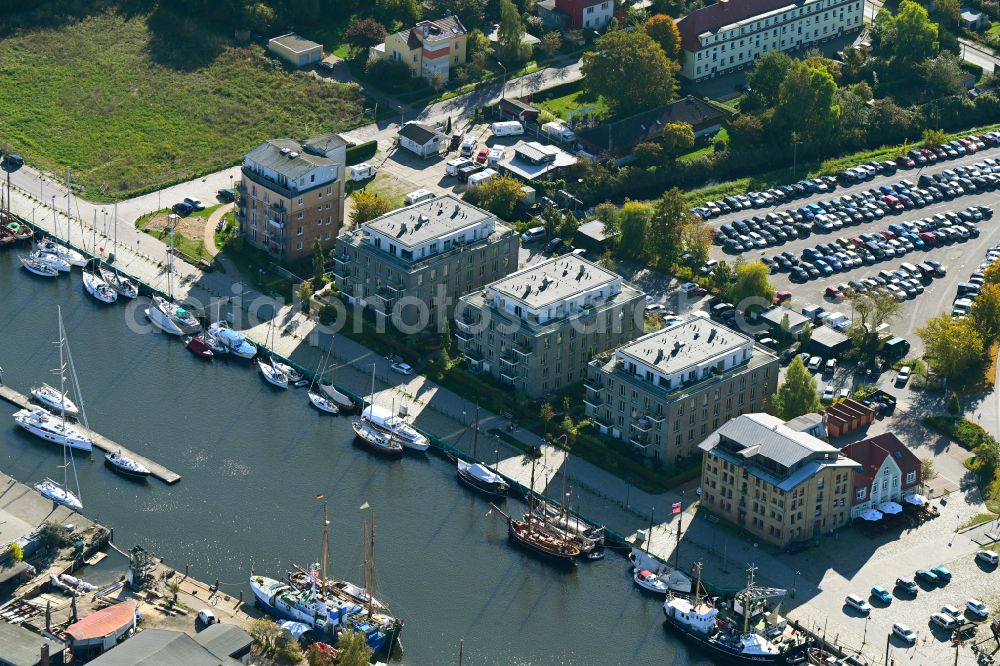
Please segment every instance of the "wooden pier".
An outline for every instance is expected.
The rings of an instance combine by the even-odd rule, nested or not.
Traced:
[[[181,476],[162,465],[134,452],[102,435],[78,423],[77,427],[92,439],[95,448],[108,452],[120,452],[145,466],[151,471],[152,475],[169,485],[174,484],[180,480]],[[23,409],[31,409],[37,407],[29,402],[29,398],[6,385],[0,384],[0,398]]]

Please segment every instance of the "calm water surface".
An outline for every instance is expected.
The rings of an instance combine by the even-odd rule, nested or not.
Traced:
[[[61,304],[91,426],[102,433],[182,474],[183,480],[172,488],[156,480],[137,485],[107,471],[99,451],[77,463],[86,514],[115,530],[115,543],[125,550],[139,543],[179,569],[189,562],[192,575],[209,582],[219,579],[227,593],[253,598],[246,581],[251,570],[281,578],[294,562],[304,566],[320,557],[322,515],[315,494],[325,493],[331,505],[332,575],[362,581],[362,529],[369,514],[359,508],[366,501],[377,510],[377,594],[407,623],[402,636],[405,664],[457,664],[458,642],[464,638],[466,664],[600,664],[699,665],[709,663],[664,632],[660,604],[632,588],[625,559],[615,556],[562,573],[510,547],[502,520],[486,516],[487,502],[457,484],[452,466],[442,459],[408,455],[397,463],[380,460],[353,446],[349,420],[321,415],[309,406],[304,389],[275,392],[243,361],[200,362],[176,340],[160,333],[138,334],[129,329],[125,305],[101,306],[84,293],[79,272],[47,282],[22,270],[13,250],[0,253],[0,361],[7,383],[25,393],[35,382],[56,382],[56,305]],[[0,469],[28,484],[58,474],[59,450],[16,429],[9,417],[15,408],[0,402]]]

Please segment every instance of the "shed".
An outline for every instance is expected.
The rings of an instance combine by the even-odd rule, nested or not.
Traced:
[[[422,123],[413,121],[405,123],[398,133],[401,147],[411,151],[423,158],[440,155],[448,146],[449,138],[434,128]]]
[[[69,638],[69,644],[75,656],[98,654],[115,646],[118,641],[135,627],[137,604],[131,599],[94,612],[66,628],[66,633]]]
[[[215,655],[226,656],[239,660],[250,652],[252,640],[246,631],[233,624],[216,623],[207,627],[194,636],[195,641]]]
[[[786,307],[774,307],[763,314],[762,317],[770,328],[780,331],[783,318],[787,315],[789,324],[789,332],[793,335],[798,336],[810,319],[804,315],[798,313]]]
[[[963,27],[970,30],[981,30],[987,28],[989,23],[987,18],[982,12],[970,7],[963,7],[960,14],[960,22]]]
[[[850,338],[846,335],[826,326],[821,326],[813,329],[809,340],[803,347],[805,351],[817,354],[827,359],[832,358],[845,351],[850,347]]]
[[[44,662],[52,666],[62,666],[65,662],[63,644],[40,635],[18,625],[9,624],[5,622],[0,622],[0,666],[38,666]]]
[[[290,33],[270,39],[268,43],[268,50],[297,67],[302,67],[317,63],[323,59],[323,48],[321,44],[303,38],[294,33]]]
[[[608,249],[608,239],[610,238],[606,231],[605,222],[598,220],[593,220],[583,224],[578,228],[573,240],[573,244],[577,247],[587,250],[599,255]]]
[[[182,632],[168,630],[146,629],[91,662],[92,666],[236,666],[241,663],[225,654],[218,654],[198,643],[196,639]]]
[[[848,398],[830,406],[826,411],[826,429],[831,438],[840,437],[868,426],[875,420],[875,413],[872,408],[853,399]]]
[[[502,98],[498,103],[498,108],[502,117],[514,119],[522,122],[531,121],[537,121],[539,113],[538,109],[516,98]]]

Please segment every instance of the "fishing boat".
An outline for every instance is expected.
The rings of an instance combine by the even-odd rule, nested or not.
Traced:
[[[193,336],[187,340],[185,347],[199,358],[210,360],[214,358],[215,354],[211,348],[201,336]]]
[[[257,348],[247,340],[245,336],[229,327],[227,323],[223,321],[219,321],[210,325],[208,333],[212,336],[232,354],[241,358],[250,359],[254,358],[257,353]]]
[[[287,389],[289,385],[289,378],[269,360],[258,359],[257,364],[265,380],[270,384],[278,388]]]
[[[110,469],[117,473],[127,477],[138,479],[144,479],[151,475],[151,470],[134,459],[118,451],[105,453],[105,465]]]
[[[31,395],[38,403],[54,412],[63,412],[68,416],[75,417],[79,416],[80,412],[79,407],[70,398],[66,392],[55,388],[46,383],[42,384],[31,389]]]
[[[139,292],[138,287],[129,279],[123,276],[119,273],[116,265],[109,267],[102,264],[98,269],[103,280],[120,295],[129,299],[133,299],[137,297]],[[115,203],[114,208],[113,222],[114,226],[113,245],[113,251],[108,260],[112,265],[115,260],[115,256],[117,253],[117,203]]]
[[[480,493],[493,497],[505,497],[509,491],[509,485],[496,471],[477,461],[477,450],[479,430],[479,409],[477,405],[473,436],[473,443],[471,455],[474,462],[468,462],[461,459],[456,459],[456,466],[457,476],[459,480]],[[496,449],[497,467],[499,463],[499,448]]]
[[[55,277],[59,275],[59,271],[48,264],[40,261],[36,258],[32,256],[19,255],[18,258],[26,270],[40,277]]]
[[[57,503],[68,507],[77,511],[81,511],[83,507],[81,500],[63,485],[47,477],[44,480],[34,485],[35,490],[47,498]]]
[[[12,232],[6,229],[4,225],[0,224],[0,247],[7,246],[14,244],[17,240]]]
[[[46,253],[36,250],[27,255],[32,259],[53,268],[59,272],[70,272],[72,267],[69,263],[56,254]]]
[[[792,640],[773,641],[750,626],[749,620],[754,602],[784,591],[756,588],[752,577],[756,567],[751,566],[748,571],[748,586],[736,596],[735,608],[742,608],[742,628],[736,619],[722,616],[711,600],[701,592],[701,563],[696,566],[696,580],[693,597],[685,595],[669,593],[663,607],[666,619],[664,623],[684,640],[697,646],[721,663],[741,665],[782,665],[801,662],[809,643],[793,636]]]
[[[328,585],[326,574],[329,523],[326,504],[324,502],[323,549],[323,564],[302,576],[295,576],[295,584],[251,574],[250,585],[258,606],[272,616],[306,624],[322,639],[330,637],[336,640],[344,632],[358,632],[364,635],[369,646],[379,655],[389,656],[398,642],[403,623],[386,612],[384,606],[377,608],[368,594],[369,603],[362,603],[346,594],[339,592],[337,587]],[[365,562],[366,578],[374,581],[374,515],[372,515],[370,544],[366,551]]]
[[[166,333],[174,335],[189,335],[199,332],[201,328],[196,317],[188,310],[173,300],[172,287],[174,234],[172,224],[170,230],[170,244],[168,252],[167,283],[167,298],[160,296],[153,296],[150,305],[146,311],[146,315],[152,323]]]
[[[118,297],[118,292],[113,288],[101,277],[95,272],[83,270],[83,282],[85,289],[92,297],[100,302],[108,304],[116,302]]]
[[[361,416],[375,427],[387,433],[404,447],[418,451],[426,451],[430,445],[429,439],[415,430],[412,426],[391,411],[378,405],[370,404],[362,410]]]
[[[401,457],[403,453],[403,446],[386,431],[375,426],[367,417],[363,410],[360,417],[352,422],[352,429],[356,436],[356,440],[366,448],[377,454],[389,457]],[[369,405],[373,405],[375,374],[375,366],[373,362],[372,371],[371,392],[369,398]]]

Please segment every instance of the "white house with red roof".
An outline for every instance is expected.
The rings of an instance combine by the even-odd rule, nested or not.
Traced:
[[[907,497],[917,493],[921,484],[921,463],[915,454],[892,433],[886,433],[851,444],[842,449],[842,454],[860,464],[862,468],[854,473],[854,491],[851,514],[855,518],[868,509],[878,509],[879,505],[888,502],[900,502]]]

